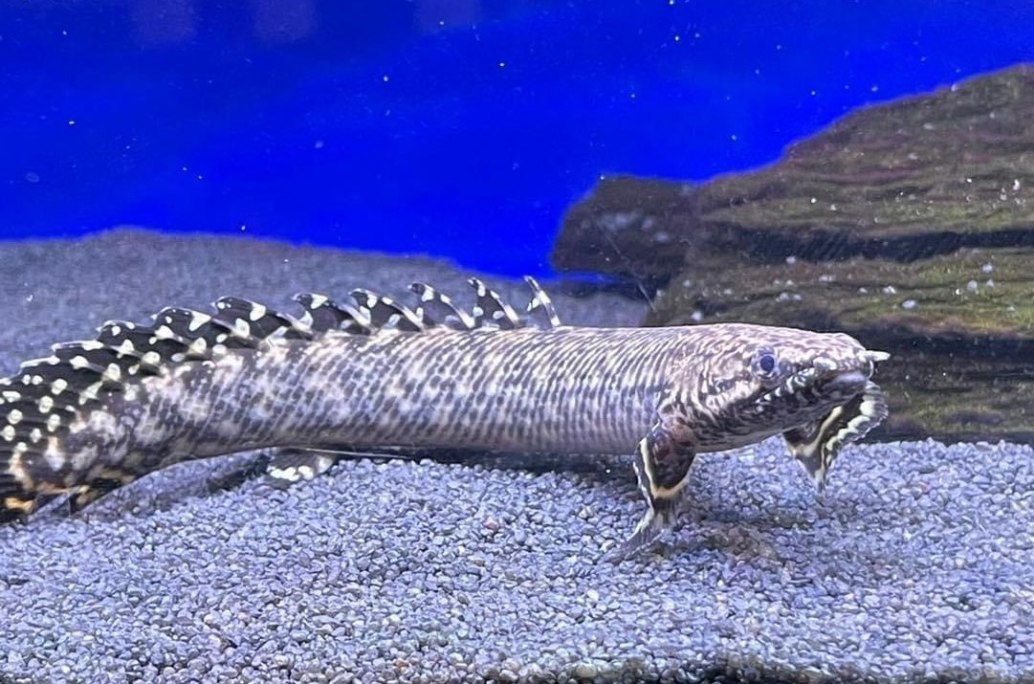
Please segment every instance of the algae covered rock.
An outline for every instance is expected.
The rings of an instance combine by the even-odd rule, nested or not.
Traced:
[[[952,253],[906,263],[857,257],[846,261],[817,263],[794,259],[778,264],[731,265],[714,262],[674,280],[657,297],[648,325],[745,321],[822,330],[840,330],[855,335],[869,347],[891,351],[892,359],[880,365],[878,381],[887,393],[892,414],[876,436],[899,438],[934,436],[943,439],[1034,439],[1034,261],[1026,248],[965,248]]]
[[[924,95],[866,108],[847,116],[811,138],[792,145],[777,164],[751,173],[723,176],[697,187],[621,178],[600,185],[596,194],[572,209],[554,254],[554,264],[641,278],[659,287],[647,325],[741,321],[849,332],[871,347],[891,351],[893,360],[881,365],[879,381],[891,400],[891,417],[875,436],[980,440],[1034,439],[1034,67],[1025,65],[971,80]],[[610,245],[594,258],[573,248],[574,239]],[[683,256],[679,268],[670,268],[677,251]]]
[[[933,93],[866,108],[846,116],[813,137],[791,145],[777,163],[757,171],[723,176],[696,187],[681,183],[620,177],[602,181],[593,194],[570,209],[551,257],[560,270],[588,270],[621,275],[672,276],[676,250],[692,258],[709,252],[740,253],[749,260],[778,261],[788,257],[818,261],[863,256],[907,261],[970,246],[1034,245],[1034,65],[1024,65],[941,89]],[[691,258],[680,262],[692,268]]]

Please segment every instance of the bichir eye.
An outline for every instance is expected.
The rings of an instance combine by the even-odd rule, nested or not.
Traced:
[[[765,374],[770,373],[776,368],[776,360],[773,354],[765,352],[761,354],[758,361],[759,367]]]

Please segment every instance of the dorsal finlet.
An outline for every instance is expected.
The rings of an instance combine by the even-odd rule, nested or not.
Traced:
[[[299,320],[315,333],[320,333],[332,330],[339,330],[355,334],[369,334],[372,330],[372,325],[367,314],[350,304],[338,302],[323,294],[303,292],[294,295],[293,300],[301,305],[306,310]]]
[[[540,311],[543,313],[548,323],[547,327],[554,328],[562,325],[561,321],[556,311],[551,299],[534,277],[527,275],[523,278],[528,285],[532,292],[532,297],[527,306],[526,311],[530,314]]]
[[[287,314],[272,310],[264,305],[244,298],[226,296],[213,303],[218,313],[215,318],[232,326],[234,330],[260,341],[280,336],[290,339],[312,339],[313,331],[308,324]]]
[[[477,327],[477,321],[468,313],[457,307],[449,296],[442,293],[426,283],[415,282],[410,285],[410,290],[419,296],[420,303],[415,310],[416,313],[428,327],[439,325],[454,329],[465,330],[470,330]],[[437,309],[442,313],[441,320],[435,317],[432,309]]]
[[[372,326],[376,329],[394,329],[413,332],[423,330],[427,327],[421,317],[407,307],[397,302],[390,297],[376,293],[366,289],[359,288],[352,291],[351,295],[355,301],[357,308],[368,317]]]
[[[470,277],[467,282],[475,289],[477,300],[473,314],[478,327],[482,326],[497,327],[504,329],[509,329],[521,327],[523,323],[520,317],[512,307],[496,292],[487,287],[486,283],[475,277]]]

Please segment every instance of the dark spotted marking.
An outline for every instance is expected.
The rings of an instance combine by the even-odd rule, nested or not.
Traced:
[[[376,329],[393,329],[412,332],[418,332],[425,329],[425,322],[413,311],[389,297],[364,289],[357,289],[350,292],[359,311],[370,321],[370,325]]]
[[[517,328],[523,326],[523,321],[514,309],[496,292],[488,287],[484,282],[472,276],[467,282],[475,289],[477,300],[473,312],[475,327],[496,327],[504,330]]]
[[[305,315],[301,318],[301,322],[307,325],[315,333],[322,333],[332,330],[338,330],[358,334],[369,334],[374,328],[367,314],[351,304],[341,304],[324,295],[315,293],[300,293],[295,295],[293,299],[305,308]]]
[[[227,349],[240,348],[257,348],[263,340],[252,332],[251,322],[246,318],[236,315],[231,311],[221,311],[215,316],[193,310],[177,307],[166,307],[155,315],[155,326],[167,326],[179,339],[188,340],[189,346],[198,347],[207,359],[210,355],[212,350],[220,346]]]
[[[473,316],[455,305],[450,297],[427,284],[418,282],[410,285],[410,290],[419,296],[421,304],[414,310],[427,327],[442,326],[459,330],[471,330],[477,327],[477,322]]]
[[[161,338],[155,336],[154,330],[150,327],[139,327],[130,322],[120,321],[109,321],[99,329],[97,341],[114,351],[119,360],[125,364],[126,375],[157,375],[162,371],[166,364],[174,361],[177,356],[184,359],[191,345],[186,339],[172,334]]]
[[[289,315],[275,311],[259,303],[236,297],[224,297],[217,300],[214,305],[218,312],[215,318],[219,321],[224,321],[236,329],[241,321],[247,322],[248,330],[251,336],[260,341],[268,339],[276,335],[282,335],[288,339],[301,339],[308,340],[313,338],[313,332],[309,326]]]

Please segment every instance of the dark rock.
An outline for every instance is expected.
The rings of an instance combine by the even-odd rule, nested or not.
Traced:
[[[960,247],[1034,245],[1034,121],[1034,66],[1021,66],[990,76],[977,78],[927,94],[861,110],[840,120],[821,133],[789,148],[780,163],[755,173],[725,176],[702,186],[693,198],[704,233],[724,237],[727,246],[741,247],[753,260],[781,261],[789,256],[818,262],[860,256],[908,261],[952,252]]]
[[[697,187],[682,183],[621,177],[603,179],[591,196],[571,208],[552,255],[553,264],[561,270],[583,270],[655,280],[673,276],[683,262],[689,269],[712,253],[738,254],[748,261],[779,262],[789,257],[813,261],[866,257],[910,261],[952,252],[962,247],[1034,246],[1034,82],[1034,65],[1025,65],[944,88],[929,94],[862,109],[847,116],[815,136],[790,146],[780,162],[755,172],[722,176]]]
[[[553,256],[556,266],[591,269],[665,285],[657,294],[647,325],[740,321],[849,332],[871,347],[890,351],[894,358],[880,368],[880,381],[891,398],[891,417],[875,437],[934,437],[946,440],[1030,440],[1034,433],[1034,385],[1034,261],[1034,67],[1026,64],[925,95],[867,108],[847,116],[816,136],[791,146],[777,164],[755,172],[721,177],[695,188],[675,183],[618,178],[602,183],[592,197],[572,209]]]
[[[572,207],[565,218],[563,228],[552,251],[551,260],[556,268],[566,271],[586,271],[623,276],[648,283],[663,282],[684,263],[688,249],[698,242],[688,238],[697,230],[696,213],[692,199],[695,188],[691,185],[666,181],[620,176],[602,179],[589,197]]]

